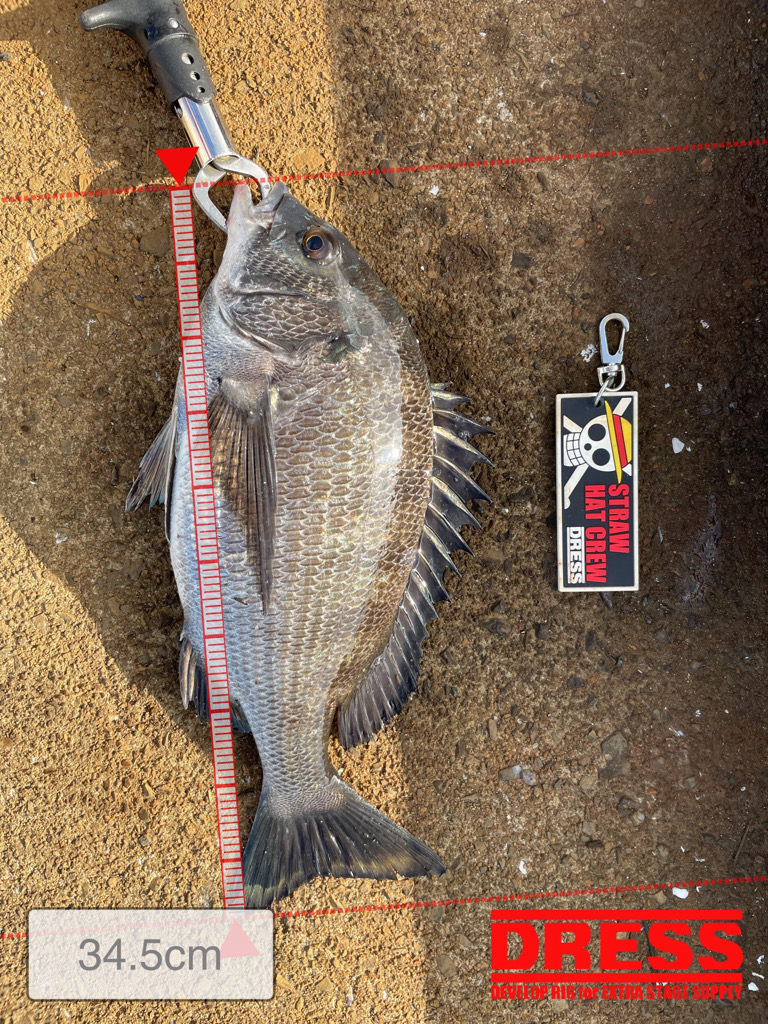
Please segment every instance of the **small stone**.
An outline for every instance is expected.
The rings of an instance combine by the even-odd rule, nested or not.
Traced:
[[[526,769],[521,772],[521,780],[527,785],[531,787],[535,786],[537,782],[537,776],[535,772],[529,769]]]
[[[676,437],[672,437],[672,446],[674,454],[679,454],[684,450],[685,446],[684,442]]]
[[[159,258],[163,257],[170,250],[170,239],[168,230],[166,226],[162,225],[144,234],[141,238],[139,244],[139,248],[143,251],[147,252]]]
[[[698,784],[698,780],[693,775],[683,780],[683,786],[688,789],[692,789],[696,788]]]
[[[287,991],[293,992],[295,991],[295,987],[290,980],[280,973],[275,974],[275,984],[279,987]]]
[[[585,649],[588,652],[592,650],[595,646],[596,640],[596,636],[594,631],[590,630],[586,632],[584,639]]]
[[[47,617],[41,613],[32,618],[32,624],[39,633],[44,634],[48,632],[48,622]]]
[[[580,779],[579,784],[580,787],[585,794],[590,795],[596,791],[598,784],[598,773],[595,771],[586,774]]]
[[[569,1003],[567,999],[563,998],[556,999],[550,999],[548,1004],[555,1012],[560,1013],[565,1012],[569,1007]]]
[[[630,816],[637,810],[637,803],[631,798],[625,795],[619,799],[616,810],[620,818],[625,818]]]
[[[113,876],[108,879],[108,883],[107,883],[110,888],[114,888],[118,886],[119,880],[116,876]]]
[[[586,104],[595,106],[599,104],[600,100],[596,93],[590,90],[586,87],[583,87],[582,92],[582,99]]]
[[[483,551],[478,553],[477,557],[480,562],[490,568],[496,568],[502,566],[505,556],[503,550],[497,546],[490,546]]]
[[[543,171],[537,171],[536,177],[538,181],[541,186],[543,191],[549,191],[551,187],[550,181],[548,175]]]
[[[584,821],[582,824],[582,834],[590,838],[596,837],[597,831],[597,827],[595,822],[591,821]]]
[[[508,782],[520,779],[522,774],[522,770],[520,765],[517,765],[508,767],[501,770],[498,777],[500,782]]]
[[[670,853],[670,849],[663,843],[659,843],[656,847],[656,852],[659,857],[664,860],[668,859]]]
[[[690,674],[696,673],[699,669],[703,667],[703,662],[699,661],[692,661],[689,666],[689,670]]]
[[[613,598],[611,592],[605,591],[607,592],[600,592],[600,596],[603,602],[608,609],[613,609]]]
[[[570,688],[575,689],[584,687],[585,683],[583,679],[578,676],[574,675],[568,679],[567,686]]]
[[[426,912],[425,916],[431,923],[438,924],[442,921],[445,914],[445,907],[441,905],[442,906],[432,907]]]
[[[154,788],[146,781],[142,783],[141,791],[142,795],[146,798],[150,798],[154,797],[155,793]]]
[[[457,973],[457,969],[451,958],[445,954],[439,954],[436,959],[437,967],[441,974],[446,978],[454,977]]]
[[[666,897],[663,891],[660,891],[654,894],[653,899],[658,905],[662,905],[666,903]]]
[[[626,773],[626,766],[629,756],[629,743],[621,731],[617,730],[601,743],[601,751],[607,760],[606,766],[599,771],[599,779],[612,779]]]
[[[401,172],[397,172],[397,163],[389,161],[381,161],[379,164],[379,169],[384,180],[392,187],[397,187],[400,180]]]
[[[718,841],[716,837],[712,833],[704,832],[701,836],[702,843],[709,846],[713,846],[717,845]]]
[[[480,620],[480,625],[493,635],[506,636],[511,633],[511,625],[508,619],[500,616],[491,616]]]
[[[534,627],[535,636],[539,640],[546,640],[549,634],[548,627],[543,623],[537,623]]]
[[[511,265],[513,268],[524,269],[528,269],[532,266],[533,260],[531,256],[521,252],[514,253],[511,261]]]
[[[491,741],[495,742],[498,738],[498,725],[496,721],[492,718],[488,720],[488,731]]]

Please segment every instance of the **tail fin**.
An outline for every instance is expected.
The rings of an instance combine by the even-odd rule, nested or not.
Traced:
[[[273,806],[268,793],[263,791],[244,855],[246,904],[249,908],[266,906],[286,896],[314,877],[321,876],[391,879],[443,873],[446,869],[439,857],[428,847],[371,805],[336,776],[329,781],[326,805],[320,809],[297,807],[294,813],[280,814]]]

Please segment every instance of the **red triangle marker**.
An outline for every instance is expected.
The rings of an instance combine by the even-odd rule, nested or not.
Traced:
[[[162,149],[154,150],[178,185],[180,185],[189,171],[199,147],[180,147],[178,148]]]
[[[235,922],[232,926],[226,938],[221,947],[221,958],[227,958],[248,957],[259,956],[261,955],[241,926]]]

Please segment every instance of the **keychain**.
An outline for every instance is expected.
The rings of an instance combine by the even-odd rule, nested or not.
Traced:
[[[629,331],[629,322],[623,314],[613,313],[603,317],[599,328],[601,365],[598,369],[599,391],[591,394],[560,394],[556,398],[557,527],[558,531],[558,589],[562,592],[605,591],[637,591],[639,584],[637,438],[637,392],[622,390],[627,380],[623,362],[625,334]],[[621,325],[621,336],[616,352],[610,353],[606,330],[613,320]]]

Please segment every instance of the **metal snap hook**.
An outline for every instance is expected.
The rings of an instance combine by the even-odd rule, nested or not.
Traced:
[[[625,336],[630,327],[628,319],[623,314],[617,313],[612,313],[605,316],[601,321],[599,327],[600,350],[602,363],[608,366],[617,366],[622,363]],[[621,323],[622,329],[618,347],[615,353],[611,353],[609,347],[606,330],[607,323],[614,321]]]
[[[626,370],[623,364],[624,342],[626,334],[629,330],[629,321],[625,316],[619,313],[612,313],[605,316],[601,321],[599,327],[599,332],[601,359],[603,364],[597,370],[600,388],[593,404],[598,405],[606,393],[620,390],[626,384]],[[617,350],[612,353],[609,348],[607,333],[607,326],[612,320],[621,324],[622,330]],[[615,385],[618,377],[619,383]]]

